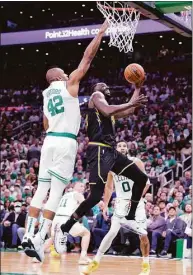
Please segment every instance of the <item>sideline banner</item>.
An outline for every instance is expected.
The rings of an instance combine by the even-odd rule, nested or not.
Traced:
[[[99,32],[100,25],[88,25],[86,26],[71,27],[52,29],[43,30],[27,31],[21,32],[3,33],[1,34],[0,45],[8,45],[25,44],[45,42],[65,41],[70,40],[81,40],[87,38],[92,38]],[[137,34],[141,34],[159,32],[171,31],[170,28],[158,22],[151,20],[140,20],[137,30]],[[104,36],[109,36],[109,30],[108,28]]]

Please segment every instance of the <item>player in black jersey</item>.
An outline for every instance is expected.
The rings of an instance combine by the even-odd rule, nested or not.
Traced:
[[[109,87],[104,83],[98,83],[92,87],[92,92],[93,92],[88,104],[89,110],[87,117],[87,132],[90,142],[87,151],[87,157],[90,173],[90,178],[89,178],[91,194],[84,202],[82,202],[75,212],[67,222],[61,226],[62,232],[66,235],[74,224],[89,210],[99,202],[103,194],[105,185],[109,171],[113,171],[116,175],[122,175],[133,180],[134,184],[132,190],[131,207],[129,215],[125,218],[135,220],[135,212],[139,201],[142,195],[142,193],[148,179],[146,174],[143,173],[134,163],[125,156],[117,151],[115,147],[116,143],[115,138],[114,119],[123,118],[134,112],[135,107],[143,106],[147,102],[147,98],[143,95],[139,95],[141,84],[137,85],[131,100],[127,103],[119,105],[109,105],[108,100],[110,93]]]

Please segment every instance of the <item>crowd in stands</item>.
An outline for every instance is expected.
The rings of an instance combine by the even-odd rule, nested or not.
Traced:
[[[163,75],[158,71],[154,73],[149,73],[141,91],[148,96],[149,101],[147,107],[138,110],[132,115],[127,118],[118,120],[116,124],[116,141],[125,140],[128,145],[129,155],[138,157],[144,162],[146,171],[154,188],[149,190],[145,197],[145,204],[148,221],[148,234],[151,245],[151,255],[155,255],[159,252],[161,256],[166,256],[169,250],[176,239],[183,238],[188,239],[188,248],[191,248],[192,208],[192,178],[191,171],[187,171],[183,174],[179,174],[178,167],[186,158],[192,154],[192,117],[191,94],[191,76],[187,75],[180,77],[168,72]],[[1,245],[14,248],[19,244],[19,229],[24,228],[27,212],[32,198],[37,189],[39,164],[41,148],[45,134],[42,130],[41,92],[37,87],[30,90],[7,90],[1,89],[0,94],[1,113],[0,136],[2,136],[1,149],[1,208],[0,212],[1,222],[0,232],[1,236]],[[89,142],[85,131],[85,120],[86,108],[82,112],[81,127],[78,138],[78,150],[73,178],[68,189],[77,181],[85,182],[85,189],[84,193],[85,199],[89,194],[89,173],[87,169],[86,150]],[[115,201],[116,194],[114,192],[109,208],[109,219],[105,219],[102,214],[103,202],[93,208],[87,219],[92,235],[91,250],[97,250],[103,237],[108,231]],[[121,253],[127,255],[132,253],[139,254],[139,241],[136,234],[121,229],[109,252],[115,254]],[[115,91],[120,89],[125,91],[122,97],[114,92],[110,103],[119,104],[125,101],[125,97],[129,98],[134,90],[128,87],[114,87]],[[173,171],[173,180],[169,184],[165,173],[169,170]],[[89,85],[97,81],[93,78],[88,80]],[[109,80],[110,86],[115,84]],[[75,247],[80,246],[75,242]],[[5,108],[2,106],[10,106]]]

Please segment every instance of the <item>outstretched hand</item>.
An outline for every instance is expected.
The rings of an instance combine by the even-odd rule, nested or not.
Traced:
[[[147,95],[146,97],[143,93],[142,95],[140,95],[132,100],[130,103],[131,103],[131,107],[133,108],[134,107],[146,106],[145,105],[148,101]]]

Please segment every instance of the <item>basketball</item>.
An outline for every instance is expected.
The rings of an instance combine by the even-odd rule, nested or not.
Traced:
[[[136,63],[133,63],[129,65],[125,68],[124,75],[126,80],[130,83],[134,84],[138,82],[143,80],[145,76],[145,72],[142,66]]]

